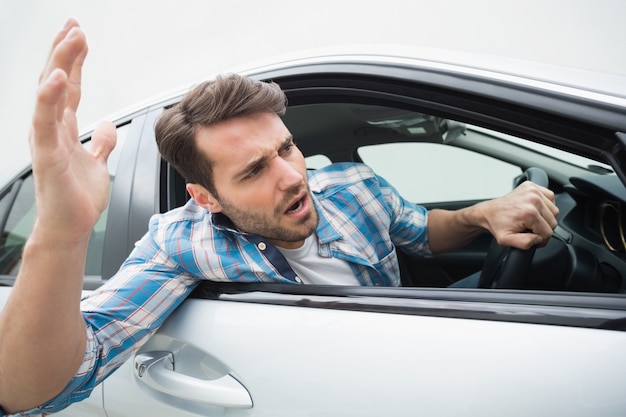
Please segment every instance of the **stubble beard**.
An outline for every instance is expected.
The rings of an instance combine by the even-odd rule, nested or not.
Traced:
[[[252,210],[242,209],[226,200],[222,199],[220,203],[223,212],[237,227],[240,231],[252,234],[274,241],[280,241],[293,243],[303,241],[314,233],[319,222],[319,217],[310,192],[307,186],[307,195],[309,200],[310,208],[309,213],[293,226],[287,227],[281,226],[280,222],[287,207],[282,203],[272,216]],[[288,194],[283,201],[289,201],[297,192]]]

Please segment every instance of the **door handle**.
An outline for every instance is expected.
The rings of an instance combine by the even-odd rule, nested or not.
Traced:
[[[165,351],[153,351],[136,355],[134,362],[134,372],[137,378],[150,387],[160,392],[184,399],[202,403],[232,408],[252,408],[253,403],[250,394],[242,384],[229,374],[213,380],[206,380],[189,376],[175,371],[173,353]]]

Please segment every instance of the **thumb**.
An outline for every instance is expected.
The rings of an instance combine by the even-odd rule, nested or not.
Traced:
[[[527,231],[529,232],[516,233],[509,235],[499,243],[504,246],[509,246],[517,248],[523,250],[529,249],[534,246],[538,246],[540,247],[544,245],[544,240],[540,235]]]
[[[115,147],[117,139],[117,132],[113,123],[106,121],[100,121],[97,125],[92,135],[91,141],[92,143],[92,152],[95,158],[103,162],[106,162],[111,152]]]

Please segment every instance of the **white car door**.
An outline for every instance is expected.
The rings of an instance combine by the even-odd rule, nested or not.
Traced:
[[[147,415],[152,416],[413,416],[417,415],[444,416],[470,415],[491,416],[565,415],[572,416],[619,416],[626,412],[626,363],[622,360],[626,347],[626,333],[620,331],[480,319],[454,318],[494,308],[486,303],[453,302],[385,297],[359,297],[353,301],[344,297],[250,293],[228,300],[189,299],[137,354],[104,383],[104,406],[108,417]],[[500,314],[524,317],[541,314],[539,309],[502,304],[496,307]],[[554,316],[584,315],[580,310],[554,307]],[[150,358],[166,358],[148,364]]]

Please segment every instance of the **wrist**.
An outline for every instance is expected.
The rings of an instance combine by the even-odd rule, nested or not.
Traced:
[[[22,261],[14,289],[16,291],[26,289],[31,301],[37,299],[37,306],[53,305],[61,300],[65,303],[73,303],[80,299],[80,293],[82,289],[87,251],[89,239],[72,241],[64,239],[52,239],[48,235],[34,231],[26,242],[22,254]],[[57,294],[53,298],[49,295],[53,293]]]
[[[487,211],[486,202],[482,202],[466,208],[460,211],[461,217],[461,221],[464,226],[470,229],[474,229],[482,231],[485,230],[489,230],[488,223],[489,225]]]
[[[75,253],[86,252],[88,246],[91,233],[75,234],[63,233],[57,230],[51,229],[44,229],[35,225],[32,232],[25,243],[24,252],[33,251],[37,253],[45,253],[52,252],[59,253],[66,252]]]

